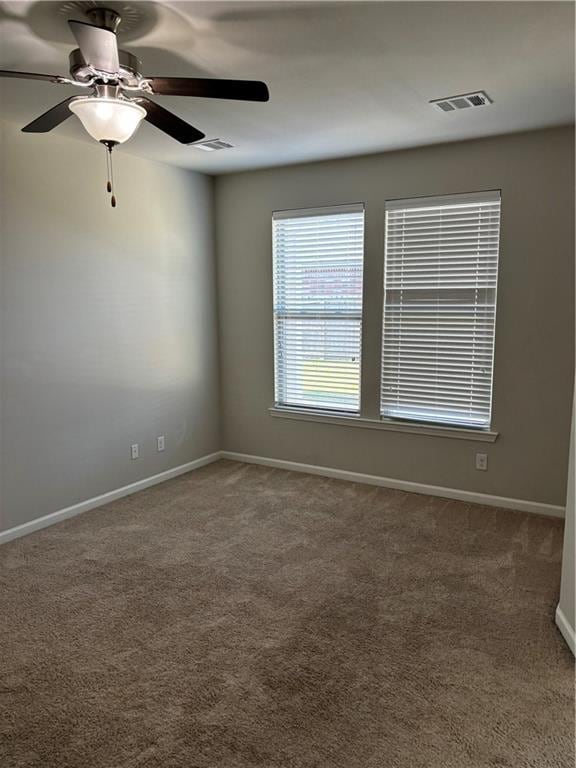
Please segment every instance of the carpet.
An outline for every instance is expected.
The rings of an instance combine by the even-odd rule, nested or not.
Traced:
[[[574,766],[574,695],[572,658],[552,620],[558,595],[563,526],[560,520],[228,461],[222,461],[0,547],[0,764],[5,768],[567,768]]]

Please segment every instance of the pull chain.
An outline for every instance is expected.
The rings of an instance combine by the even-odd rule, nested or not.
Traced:
[[[112,150],[114,146],[114,142],[103,142],[105,146],[106,152],[107,178],[107,184],[106,186],[107,192],[111,194],[111,205],[114,209],[117,203],[114,191],[113,163],[112,158]]]
[[[113,171],[112,150],[111,146],[109,149],[110,173],[110,183],[111,201],[111,205],[114,209],[116,206],[116,198],[114,194],[114,180]]]
[[[107,182],[106,188],[108,193],[111,193],[112,189],[112,186],[110,178],[110,170],[109,155],[109,151],[107,147],[105,147],[106,166]]]

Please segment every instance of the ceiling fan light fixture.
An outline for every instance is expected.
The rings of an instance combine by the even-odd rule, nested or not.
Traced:
[[[79,118],[87,132],[98,142],[123,143],[133,136],[140,123],[147,113],[145,109],[134,102],[123,99],[95,97],[81,97],[71,102],[69,108]]]

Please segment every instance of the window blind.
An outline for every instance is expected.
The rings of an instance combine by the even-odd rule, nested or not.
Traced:
[[[275,363],[275,404],[313,409],[358,412],[360,405],[360,380],[364,223],[363,204],[309,210],[278,212],[273,215]]]
[[[381,415],[386,418],[485,428],[490,427],[500,220],[500,192],[490,192],[446,197],[394,201],[386,204],[385,268],[381,398]]]

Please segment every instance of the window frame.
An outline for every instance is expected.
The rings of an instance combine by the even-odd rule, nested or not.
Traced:
[[[497,323],[498,289],[500,262],[502,219],[502,189],[492,189],[483,191],[456,193],[445,195],[433,195],[385,200],[384,230],[383,287],[381,312],[382,322],[382,332],[380,356],[379,403],[380,420],[390,425],[398,424],[424,428],[459,430],[466,430],[480,434],[498,435],[493,429],[493,399],[495,371],[496,327]],[[491,340],[490,373],[488,420],[487,424],[474,425],[469,423],[444,420],[422,419],[414,419],[388,416],[383,413],[383,391],[385,344],[386,290],[387,263],[387,215],[388,211],[414,209],[437,203],[444,205],[459,204],[492,203],[497,201],[499,205],[498,214],[498,236],[496,248],[496,259],[493,308],[493,328]]]
[[[382,236],[381,242],[384,253],[381,261],[383,279],[385,274],[386,206],[392,203],[411,201],[422,202],[436,199],[455,200],[476,195],[478,200],[487,195],[500,194],[500,205],[498,261],[495,293],[494,332],[492,358],[492,383],[490,396],[491,416],[490,426],[484,427],[474,427],[441,423],[411,421],[381,416],[381,396],[383,335],[380,339],[378,364],[373,363],[378,372],[378,382],[374,381],[370,388],[376,387],[377,391],[375,402],[366,403],[363,397],[363,387],[365,380],[364,344],[366,312],[365,292],[366,286],[365,278],[368,265],[366,257],[366,234],[370,219],[367,215],[367,202],[273,211],[273,216],[307,212],[311,215],[332,209],[337,211],[350,206],[362,206],[364,213],[363,278],[360,357],[359,412],[348,412],[286,404],[275,402],[268,410],[269,415],[275,418],[365,429],[372,429],[423,436],[438,437],[476,442],[494,443],[500,435],[494,427],[493,417],[494,383],[496,376],[495,355],[497,339],[496,328],[497,324],[498,292],[502,235],[502,189],[492,188],[475,192],[466,192],[443,195],[436,194],[409,198],[390,198],[383,201],[384,207],[380,232]],[[378,298],[380,323],[380,332],[383,333],[383,318],[385,303],[384,282],[382,278],[381,288]],[[276,375],[276,338],[274,333],[273,361],[274,395]],[[275,314],[273,306],[273,319],[275,323]]]
[[[340,416],[354,418],[360,415],[362,406],[362,366],[364,306],[365,236],[365,222],[366,214],[364,202],[351,202],[347,203],[305,208],[276,210],[272,212],[272,271],[273,293],[273,379],[274,405],[272,410],[291,411],[316,414],[336,417]],[[284,402],[277,399],[279,393],[277,364],[278,356],[278,347],[277,330],[278,314],[276,310],[277,298],[276,278],[278,271],[275,241],[275,232],[276,222],[289,219],[310,218],[348,213],[362,213],[362,286],[360,304],[359,317],[355,318],[359,325],[358,370],[358,410],[317,406],[303,404]]]

